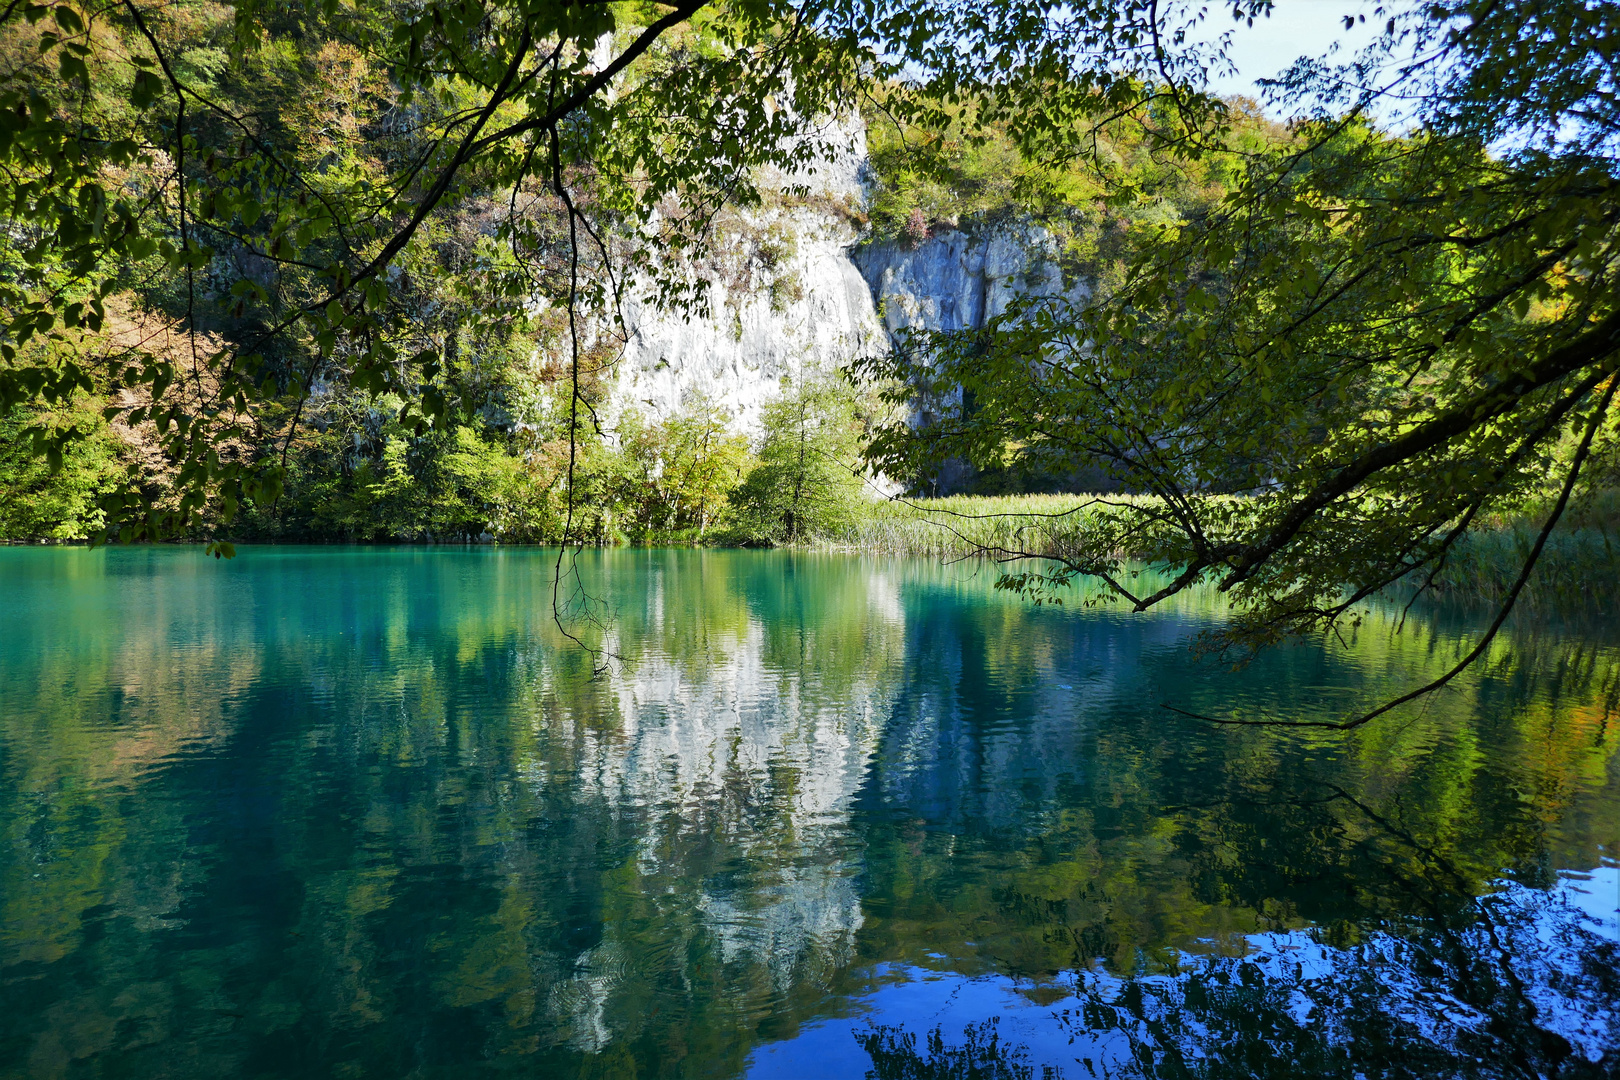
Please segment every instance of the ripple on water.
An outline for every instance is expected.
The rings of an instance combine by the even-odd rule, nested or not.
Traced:
[[[248,547],[229,565],[181,548],[0,553],[0,1076],[246,1074],[397,1076],[504,1068],[530,1075],[864,1076],[871,1068],[959,1070],[990,1055],[1085,1075],[1077,1057],[1121,1064],[1153,1023],[1190,1054],[1239,1053],[1251,1018],[1313,1053],[1365,1020],[1411,1061],[1444,1075],[1446,1054],[1565,1043],[1586,1060],[1620,1044],[1605,964],[1617,942],[1620,657],[1600,636],[1517,628],[1448,692],[1347,737],[1220,729],[1162,708],[1333,717],[1447,667],[1477,628],[1438,614],[1402,637],[1376,612],[1348,643],[1312,642],[1267,654],[1239,672],[1189,657],[1186,642],[1221,615],[1198,597],[1163,615],[1027,608],[962,567],[774,552],[600,552],[581,556],[582,578],[607,601],[603,628],[572,628],[601,653],[582,652],[552,622],[548,552]],[[1344,1051],[1375,1076],[1385,1049],[1352,1039]]]

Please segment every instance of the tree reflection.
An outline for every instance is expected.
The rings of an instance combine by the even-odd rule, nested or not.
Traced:
[[[1122,1041],[1085,1061],[1092,1075],[1151,1078],[1282,1077],[1608,1077],[1620,1064],[1620,946],[1556,896],[1518,888],[1467,903],[1446,918],[1381,927],[1362,926],[1363,941],[1341,946],[1326,945],[1319,934],[1282,935],[1262,942],[1250,957],[1193,959],[1187,970],[1120,981],[1094,976],[1080,980],[1080,1003],[1062,1011],[1063,1020],[1082,1040],[1107,1045],[1107,1035]]]
[[[1037,1065],[1029,1062],[1027,1052],[1017,1045],[1003,1042],[998,1031],[998,1018],[993,1018],[965,1028],[961,1045],[946,1039],[942,1029],[937,1027],[927,1033],[920,1051],[916,1034],[895,1026],[876,1025],[856,1037],[872,1060],[872,1069],[867,1073],[868,1080],[1057,1080],[1058,1069],[1050,1064]]]
[[[1332,700],[1445,660],[1453,638],[1441,623],[1399,640],[1365,629],[1348,652],[1324,644],[1280,652],[1234,674],[1188,664],[1183,639],[1220,612],[1197,596],[1153,619],[1027,608],[958,567],[760,553],[624,552],[581,557],[594,589],[614,606],[605,643],[623,660],[601,678],[551,623],[544,553],[285,552],[204,576],[159,565],[177,553],[73,553],[112,562],[40,590],[38,607],[6,615],[32,633],[0,636],[0,945],[0,1075],[456,1074],[499,1066],[561,1076],[738,1075],[755,1048],[852,1005],[873,966],[890,962],[1018,976],[1045,1002],[1080,991],[1110,1037],[1155,1055],[1145,1064],[1098,1056],[1099,1068],[1199,1069],[1242,1044],[1332,1055],[1345,1039],[1386,1040],[1393,1061],[1429,1030],[1388,1012],[1397,969],[1483,1017],[1456,1044],[1484,1057],[1541,1022],[1509,999],[1530,935],[1479,936],[1480,912],[1514,915],[1491,891],[1504,875],[1534,889],[1620,840],[1615,651],[1599,642],[1519,636],[1450,696],[1349,738],[1212,730],[1158,708],[1164,700]],[[907,1077],[1019,1066],[995,1031],[930,1039],[874,1029],[870,1047]],[[1306,934],[1312,955],[1347,957],[1326,983],[1316,967],[1244,982],[1257,936]],[[1362,1009],[1366,1033],[1340,1036],[1288,1010],[1314,994],[1319,1014]],[[1615,994],[1595,948],[1570,995]],[[1531,1070],[1555,1061],[1553,1043],[1524,1059]],[[1228,1033],[1201,1052],[1201,1031]]]

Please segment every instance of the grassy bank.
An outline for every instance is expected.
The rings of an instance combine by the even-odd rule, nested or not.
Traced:
[[[1097,515],[1109,512],[1084,495],[1024,495],[996,497],[963,496],[865,504],[846,523],[818,537],[816,546],[873,554],[960,558],[986,547],[1058,555],[1071,548],[1076,538]],[[1620,492],[1605,492],[1572,509],[1549,538],[1523,596],[1523,603],[1563,608],[1620,604]],[[1521,515],[1491,517],[1454,549],[1437,583],[1439,594],[1450,599],[1496,602],[1512,587],[1544,521],[1533,511]],[[1131,497],[1109,496],[1111,502],[1128,501]]]
[[[1605,526],[1583,526],[1557,530],[1549,537],[1525,590],[1524,602],[1560,607],[1597,605],[1606,609],[1620,601],[1620,532]],[[1525,519],[1474,534],[1459,547],[1440,576],[1447,595],[1495,602],[1505,596],[1517,578],[1539,532],[1540,524]]]
[[[825,546],[874,554],[913,555],[951,558],[970,554],[981,547],[1021,550],[1039,554],[1059,554],[1072,546],[1072,539],[1096,515],[1105,511],[1085,495],[1021,495],[1013,496],[965,496],[865,503],[835,530],[821,535],[818,542]]]

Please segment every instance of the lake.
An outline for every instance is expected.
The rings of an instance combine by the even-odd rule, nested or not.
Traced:
[[[1222,610],[1208,592],[1147,616],[1081,603],[1038,608],[1000,590],[983,566],[792,552],[629,550],[581,553],[563,580],[567,635],[552,618],[554,552],[518,549],[245,547],[222,563],[194,548],[0,549],[0,1070],[2,1077],[978,1077],[1011,1080],[1101,1076],[1615,1076],[1620,1069],[1620,651],[1604,622],[1516,618],[1482,664],[1444,690],[1352,733],[1224,727],[1173,712],[1334,720],[1434,677],[1468,649],[1481,619],[1469,613],[1373,611],[1345,637],[1279,648],[1238,669],[1189,649]]]

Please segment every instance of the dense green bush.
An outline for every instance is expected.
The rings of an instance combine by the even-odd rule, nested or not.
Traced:
[[[544,387],[508,396],[505,409],[451,429],[405,427],[397,420],[398,401],[353,393],[320,401],[313,422],[287,447],[285,487],[274,503],[245,506],[225,533],[205,516],[202,531],[238,539],[292,542],[496,542],[554,544],[567,540],[592,544],[694,542],[793,543],[836,534],[854,520],[864,483],[855,472],[861,426],[854,390],[844,383],[826,377],[795,385],[764,409],[764,433],[757,458],[723,407],[697,396],[675,415],[656,422],[628,410],[607,433],[586,426],[570,452],[567,403]],[[86,538],[101,521],[98,499],[126,474],[126,458],[146,462],[158,487],[167,482],[161,455],[136,431],[114,432],[88,399],[54,421],[80,423],[90,435],[73,442],[59,472],[30,451],[24,431],[32,419],[19,410],[0,422],[0,539]]]
[[[0,416],[0,540],[48,539],[53,540],[84,539],[104,522],[98,500],[121,482],[126,473],[118,442],[89,401],[82,401],[75,406],[52,414],[20,407]],[[78,426],[85,436],[67,442],[59,467],[31,451],[27,428],[41,424],[48,427]]]
[[[573,473],[575,516],[568,520],[568,457],[566,433],[542,403],[537,423],[498,426],[481,421],[447,430],[415,431],[400,425],[386,398],[373,405],[357,395],[322,405],[320,426],[291,447],[285,493],[273,507],[251,509],[239,518],[233,531],[244,539],[462,542],[482,539],[521,543],[556,543],[564,536],[590,543],[622,541],[616,526],[613,495],[624,469],[619,457],[595,438],[580,440]]]
[[[273,508],[248,510],[237,522],[236,536],[285,540],[427,541],[556,544],[566,540],[591,544],[701,542],[729,524],[729,496],[753,463],[745,436],[729,432],[730,415],[707,399],[695,398],[677,414],[655,423],[629,410],[607,434],[586,427],[570,453],[568,414],[563,403],[542,388],[509,403],[514,414],[445,431],[415,432],[399,425],[386,399],[372,405],[359,396],[322,405],[322,427],[296,442],[290,455],[286,493]]]
[[[745,542],[794,543],[844,529],[857,514],[865,485],[859,471],[861,427],[854,390],[841,381],[826,378],[806,380],[790,386],[781,398],[765,406],[763,439],[758,454],[759,462],[730,497],[737,516],[731,538]]]
[[[1100,152],[1084,161],[1038,161],[1019,151],[1010,132],[980,127],[961,104],[943,109],[950,121],[931,127],[899,122],[875,98],[866,112],[868,148],[874,183],[867,209],[871,242],[915,245],[940,228],[965,229],[1012,220],[1036,221],[1053,236],[1064,273],[1085,278],[1105,290],[1136,243],[1135,231],[1208,212],[1240,179],[1239,157],[1213,154],[1196,160],[1168,159],[1136,122],[1117,122],[1092,131]],[[1233,101],[1231,146],[1250,152],[1285,137],[1285,129],[1264,117],[1252,102]]]
[[[657,424],[646,424],[638,413],[628,412],[617,425],[623,466],[615,496],[624,509],[632,538],[640,541],[669,540],[690,537],[701,541],[714,526],[726,527],[730,506],[727,500],[749,469],[751,459],[747,437],[730,431],[731,415],[707,398],[696,397],[677,415]]]

